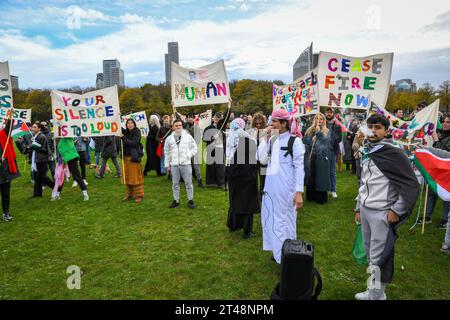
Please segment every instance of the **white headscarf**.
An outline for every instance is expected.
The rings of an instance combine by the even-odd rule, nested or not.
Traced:
[[[256,139],[244,130],[246,124],[244,120],[240,118],[236,118],[230,123],[230,127],[229,134],[227,138],[226,149],[226,164],[230,164],[233,158],[238,146],[239,138],[247,138],[255,142],[256,142]]]
[[[156,115],[151,115],[150,118],[149,122],[151,126],[156,125],[159,129],[161,125],[160,126],[160,121],[158,116]]]

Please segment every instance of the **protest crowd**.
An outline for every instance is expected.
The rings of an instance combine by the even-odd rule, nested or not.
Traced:
[[[450,157],[450,126],[450,114],[440,114],[435,104],[420,103],[410,116],[399,108],[391,115],[374,92],[365,103],[353,94],[338,101],[337,94],[330,93],[325,100],[319,97],[312,104],[295,102],[297,98],[279,88],[274,88],[274,106],[272,114],[237,114],[233,110],[225,81],[196,91],[186,86],[186,90],[175,87],[173,110],[161,115],[153,113],[143,127],[132,117],[124,118],[119,111],[114,115],[122,118],[119,123],[103,121],[90,126],[90,116],[81,110],[78,116],[68,111],[64,117],[21,123],[18,129],[13,115],[14,106],[0,133],[1,158],[0,183],[4,221],[11,222],[10,193],[11,184],[20,175],[29,177],[33,184],[32,197],[49,197],[49,201],[64,201],[63,185],[72,177],[72,188],[80,188],[83,201],[90,201],[89,185],[111,173],[117,182],[124,185],[124,201],[145,202],[145,180],[148,175],[171,180],[173,201],[166,206],[174,210],[183,204],[192,210],[196,210],[195,193],[207,188],[227,191],[229,201],[228,216],[223,220],[230,232],[242,231],[242,239],[250,239],[262,235],[262,250],[270,251],[273,262],[281,265],[284,241],[297,238],[297,213],[307,201],[325,206],[330,201],[340,201],[337,180],[343,170],[355,175],[359,184],[354,186],[355,210],[348,215],[360,225],[366,263],[380,274],[380,282],[355,295],[357,300],[386,300],[386,287],[393,279],[395,245],[398,228],[409,219],[416,219],[416,225],[431,224],[437,201],[444,200],[437,227],[446,231],[440,251],[450,254],[450,203],[438,171],[427,169],[428,164]],[[210,97],[223,100],[212,100],[210,104],[229,103],[225,113],[208,110],[199,114],[178,112],[177,108],[191,105],[203,96],[204,100]],[[310,85],[333,87],[333,79],[326,75],[323,82],[320,72],[308,80],[302,79],[303,87],[289,86],[301,90]],[[114,108],[102,107],[109,102],[108,93],[96,94],[96,117],[112,114]],[[76,106],[76,97],[69,98],[57,92],[51,96],[60,110],[64,102],[67,109]],[[426,213],[415,218],[412,214],[426,184]],[[346,65],[341,59],[326,59],[328,74],[339,68],[344,71]],[[16,152],[23,154],[30,165],[30,172],[19,172]],[[383,60],[374,58],[365,72],[381,73]],[[379,93],[376,85],[361,78],[359,85]],[[262,230],[253,230],[254,216],[261,213]],[[289,106],[285,100],[277,100],[278,93],[295,101]],[[87,174],[90,167],[96,169],[93,175]],[[356,59],[351,70],[359,69]],[[358,98],[360,105],[352,109]],[[71,130],[73,122],[79,126]],[[202,164],[206,166],[203,178]],[[427,151],[419,155],[418,149]],[[439,186],[433,188],[430,181]]]

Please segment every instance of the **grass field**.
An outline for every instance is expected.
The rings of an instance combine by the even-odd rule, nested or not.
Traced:
[[[90,201],[84,204],[79,188],[71,189],[71,182],[66,184],[60,201],[50,202],[50,190],[45,190],[43,199],[31,199],[32,191],[28,170],[24,172],[24,158],[19,158],[23,177],[13,182],[11,211],[15,220],[11,223],[0,223],[0,255],[2,270],[0,277],[0,299],[268,299],[278,280],[279,268],[270,258],[270,253],[262,251],[260,215],[255,216],[254,228],[258,236],[249,240],[243,240],[240,233],[229,233],[226,227],[228,196],[223,190],[195,189],[196,210],[189,210],[183,187],[181,208],[167,209],[171,201],[171,183],[165,178],[157,178],[154,172],[145,179],[145,200],[140,204],[121,202],[125,189],[112,174],[101,180],[95,179],[93,170],[88,171]],[[351,254],[356,228],[353,218],[354,199],[356,195],[356,177],[344,172],[338,175],[338,199],[331,199],[325,207],[309,203],[299,211],[298,237],[312,242],[315,246],[316,265],[322,274],[324,285],[321,299],[353,299],[354,293],[364,289],[366,279],[365,268],[356,265]],[[439,252],[445,231],[435,229],[435,223],[426,226],[425,235],[408,233],[408,228],[413,223],[412,218],[401,228],[396,250],[396,267],[394,281],[387,289],[388,299],[450,299],[450,256]],[[71,265],[78,265],[84,272],[80,290],[69,290],[66,286],[66,268]],[[440,211],[433,215],[434,220],[438,219]]]

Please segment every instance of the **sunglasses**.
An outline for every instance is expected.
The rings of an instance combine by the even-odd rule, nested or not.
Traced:
[[[369,124],[367,125],[368,129],[382,130],[384,127],[383,125],[379,124]]]
[[[263,124],[261,123],[257,122],[259,123],[255,123],[255,125],[259,126]]]

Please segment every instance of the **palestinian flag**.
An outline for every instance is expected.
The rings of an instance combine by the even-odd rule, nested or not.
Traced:
[[[25,122],[21,122],[21,123],[16,124],[13,126],[11,134],[13,138],[17,139],[31,132],[29,128]]]
[[[450,201],[450,152],[439,149],[431,148],[425,148],[416,150],[414,161],[415,164],[430,187],[443,201]]]

